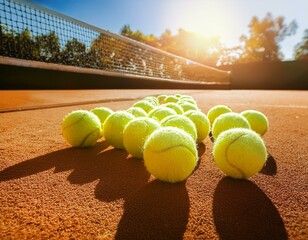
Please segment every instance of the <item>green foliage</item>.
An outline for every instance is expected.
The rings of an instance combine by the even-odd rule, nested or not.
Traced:
[[[294,34],[297,28],[297,25],[295,21],[293,21],[288,25],[284,23],[284,17],[273,18],[271,14],[267,14],[264,19],[260,20],[256,17],[253,17],[249,25],[249,36],[242,35],[240,39],[244,44],[243,51],[240,57],[239,62],[249,62],[272,61],[280,61],[283,57],[282,52],[281,54],[279,43],[285,39],[285,37],[289,36]]]
[[[47,62],[57,62],[60,58],[60,54],[61,50],[60,46],[59,39],[55,32],[50,32],[50,33],[46,35],[42,35],[35,37],[35,42],[37,50],[40,57],[40,60]]]
[[[205,64],[215,66],[219,58],[220,51],[222,50],[223,46],[220,41],[219,37],[206,37],[200,34],[195,33],[187,31],[183,29],[179,29],[177,35],[172,35],[171,31],[168,29],[158,38],[152,34],[148,36],[139,31],[132,31],[129,25],[124,25],[120,32],[121,36],[122,35],[130,38],[161,49],[168,52]]]
[[[296,45],[294,55],[295,59],[300,60],[308,60],[308,30],[307,28],[304,32],[304,35],[302,41]]]
[[[171,77],[166,74],[168,66],[171,69],[177,69],[178,73],[175,77],[180,79],[183,70],[176,60],[158,56],[159,61],[153,61],[151,56],[149,57],[146,49],[140,48],[140,46],[121,41],[108,35],[102,34],[92,42],[91,46],[87,49],[86,45],[74,38],[66,43],[64,47],[60,46],[59,38],[55,32],[44,34],[37,36],[32,36],[30,31],[27,28],[20,32],[9,31],[7,27],[0,24],[0,55],[19,58],[83,67],[87,67],[125,72],[127,68],[131,72],[135,70],[140,74],[145,74],[151,76]],[[279,61],[283,58],[279,45],[286,37],[294,34],[297,28],[297,24],[294,20],[290,24],[286,24],[283,17],[273,18],[271,14],[267,14],[264,19],[260,19],[253,17],[249,25],[249,35],[240,37],[242,45],[231,48],[225,48],[221,42],[219,37],[208,37],[181,29],[180,28],[176,34],[172,34],[171,30],[167,29],[161,36],[157,37],[152,34],[147,35],[138,30],[133,31],[129,25],[124,25],[120,31],[121,35],[191,60],[211,66],[231,64],[239,62]],[[294,54],[296,59],[308,59],[308,28],[302,40],[296,47]],[[133,57],[127,53],[127,49],[139,54]]]

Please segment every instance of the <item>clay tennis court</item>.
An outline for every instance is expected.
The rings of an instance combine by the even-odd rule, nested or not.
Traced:
[[[115,90],[0,91],[0,116],[0,239],[283,239],[308,239],[307,190],[308,128],[308,91],[210,90]],[[185,182],[174,184],[164,183],[154,179],[146,170],[142,161],[133,158],[123,150],[115,149],[102,139],[92,148],[71,148],[61,136],[61,123],[64,116],[72,110],[81,109],[89,110],[95,107],[104,106],[115,110],[126,109],[139,99],[151,95],[168,94],[185,93],[194,97],[200,109],[205,113],[215,104],[227,104],[236,112],[248,109],[255,109],[266,113],[270,123],[269,131],[263,136],[268,152],[267,163],[260,173],[248,180],[235,180],[225,177],[215,165],[212,155],[213,142],[208,138],[198,145],[199,163],[192,175]]]

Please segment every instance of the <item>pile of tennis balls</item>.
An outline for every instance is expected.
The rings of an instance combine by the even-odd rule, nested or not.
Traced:
[[[224,105],[218,105],[210,109],[206,115],[199,108],[194,98],[189,95],[176,94],[170,95],[148,96],[136,102],[129,108],[125,110],[115,111],[105,107],[95,108],[89,111],[83,110],[75,110],[64,117],[62,124],[62,134],[68,143],[75,147],[89,147],[95,145],[98,140],[103,137],[113,148],[124,149],[135,158],[143,159],[146,169],[156,178],[162,181],[173,183],[183,181],[191,175],[198,162],[197,143],[201,143],[209,134],[214,141],[213,154],[216,164],[225,174],[234,178],[243,179],[249,178],[260,171],[266,162],[267,154],[265,145],[261,137],[268,130],[268,121],[265,115],[259,111],[249,110],[239,113],[235,113],[228,107]]]

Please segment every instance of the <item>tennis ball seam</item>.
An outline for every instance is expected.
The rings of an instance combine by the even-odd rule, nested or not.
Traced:
[[[236,166],[231,163],[228,158],[228,152],[231,145],[233,144],[242,137],[248,134],[243,134],[239,136],[230,143],[227,148],[225,152],[225,155],[227,163],[232,167],[240,172],[244,178],[247,178],[242,170]]]
[[[83,145],[86,141],[93,133],[97,131],[97,129],[94,130],[87,135],[85,137],[82,141],[78,146],[80,147],[84,146]]]
[[[82,118],[81,116],[78,120],[71,124],[67,126],[62,129],[62,132],[66,129],[76,124],[82,120],[86,117],[86,113],[83,113]]]
[[[158,153],[162,153],[170,150],[174,148],[180,147],[184,147],[186,149],[195,157],[195,153],[191,151],[191,149],[186,146],[182,144],[178,145],[177,145],[166,148],[160,151],[156,151],[152,149],[151,148],[151,152]]]

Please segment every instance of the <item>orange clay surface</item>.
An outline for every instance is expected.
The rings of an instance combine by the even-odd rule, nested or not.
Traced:
[[[308,91],[258,91],[158,90],[82,90],[80,91],[0,91],[0,239],[171,239],[308,239],[308,174]],[[185,182],[174,184],[164,183],[154,179],[146,170],[141,160],[134,159],[123,150],[115,149],[102,139],[92,148],[81,149],[69,147],[61,135],[61,123],[64,116],[73,110],[86,109],[103,106],[116,110],[129,108],[134,102],[146,96],[172,93],[185,93],[194,97],[200,109],[206,113],[213,105],[226,104],[237,112],[249,109],[259,110],[266,114],[270,123],[270,128],[263,138],[266,144],[269,156],[266,165],[261,172],[248,180],[234,180],[225,176],[215,165],[212,154],[213,142],[208,138],[198,145],[199,163],[192,175]]]

